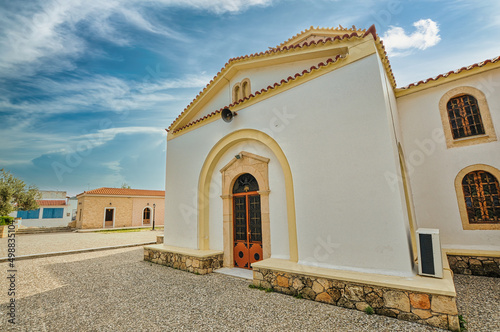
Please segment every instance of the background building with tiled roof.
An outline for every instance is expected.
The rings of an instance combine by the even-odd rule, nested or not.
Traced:
[[[82,192],[76,196],[78,200],[78,208],[75,225],[78,228],[90,229],[152,226],[154,221],[155,226],[163,226],[164,222],[164,213],[165,191],[115,188],[108,188],[105,187]]]
[[[21,219],[20,224],[25,227],[66,227],[72,220],[76,213],[76,198],[67,197],[65,191],[53,191],[41,190],[41,199],[37,201],[39,208],[35,210],[25,211],[17,211],[10,214],[11,216]]]

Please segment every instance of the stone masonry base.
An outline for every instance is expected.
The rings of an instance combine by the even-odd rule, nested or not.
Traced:
[[[253,268],[254,273],[253,284],[258,287],[271,288],[275,291],[290,295],[300,295],[304,298],[347,308],[364,311],[368,306],[372,307],[375,313],[381,315],[455,331],[460,331],[460,329],[455,297],[415,292],[357,283],[299,274],[282,272],[277,270]]]
[[[223,261],[223,254],[217,254],[209,256],[199,257],[195,255],[190,255],[185,253],[171,252],[145,247],[144,250],[144,260],[174,268],[201,275],[213,272],[213,270],[222,267]]]
[[[448,261],[451,269],[454,273],[459,274],[482,276],[493,277],[500,278],[500,257],[469,256],[461,255],[452,255],[448,253]]]

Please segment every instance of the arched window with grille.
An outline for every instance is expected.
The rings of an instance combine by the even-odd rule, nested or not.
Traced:
[[[462,181],[462,186],[465,202],[467,212],[468,222],[473,224],[482,223],[496,223],[500,224],[500,186],[497,178],[489,172],[480,170],[471,172],[465,175]]]
[[[492,142],[497,140],[486,97],[486,95],[480,90],[470,86],[460,86],[450,90],[443,95],[439,102],[439,109],[446,141],[447,148],[452,148]]]
[[[484,135],[485,132],[478,104],[476,98],[468,94],[464,94],[450,99],[447,104],[447,110],[451,128],[453,137],[455,139],[478,135]]]

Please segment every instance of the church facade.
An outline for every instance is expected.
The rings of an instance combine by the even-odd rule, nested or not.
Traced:
[[[492,264],[487,271],[498,271],[500,252],[500,144],[495,133],[500,126],[500,94],[495,93],[500,76],[499,58],[398,89],[383,45],[373,26],[369,30],[309,28],[269,51],[231,59],[168,128],[164,244],[145,247],[145,259],[193,272],[208,273],[221,266],[253,269],[254,284],[289,294],[300,294],[309,299],[362,310],[371,305],[377,313],[455,330],[458,325],[453,279],[444,254],[443,279],[424,277],[417,274],[418,259],[416,229],[421,228],[439,229],[441,243],[453,265],[477,256]],[[460,265],[464,271],[473,267]]]

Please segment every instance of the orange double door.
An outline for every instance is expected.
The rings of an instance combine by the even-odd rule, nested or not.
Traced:
[[[256,192],[249,192],[233,194],[233,234],[234,244],[233,248],[234,264],[235,267],[250,269],[252,263],[262,260],[263,255],[262,244],[261,206],[260,201],[260,195]]]

